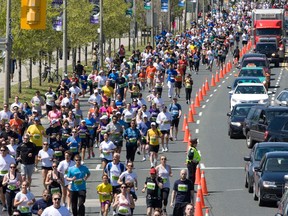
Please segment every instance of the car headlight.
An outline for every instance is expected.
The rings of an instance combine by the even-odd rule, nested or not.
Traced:
[[[231,122],[231,125],[239,127],[241,126],[241,123],[239,122]]]
[[[273,58],[276,54],[274,53],[272,53]]]
[[[271,187],[275,187],[273,188],[277,187],[275,183],[276,182],[267,181],[263,181],[263,187],[267,187],[265,188]]]
[[[267,103],[268,101],[268,99],[262,99],[261,101],[260,99],[258,103],[263,104]]]
[[[231,101],[236,103],[237,101],[237,100],[232,98]]]

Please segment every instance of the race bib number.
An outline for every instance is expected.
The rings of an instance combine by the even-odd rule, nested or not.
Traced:
[[[147,185],[147,189],[151,190],[155,190],[156,186],[156,184],[152,182],[148,182]]]
[[[60,188],[58,187],[56,188],[51,188],[51,195],[53,195],[55,193],[60,193]]]
[[[80,185],[84,182],[83,181],[82,179],[77,179],[79,180],[75,180],[74,183],[76,185]]]
[[[184,184],[179,184],[178,187],[178,191],[181,192],[187,192],[188,190],[188,186]]]
[[[19,209],[21,213],[29,213],[29,207],[25,206],[20,206]]]
[[[73,153],[77,152],[77,147],[70,147],[70,151]]]

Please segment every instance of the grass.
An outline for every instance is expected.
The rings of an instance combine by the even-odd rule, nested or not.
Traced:
[[[29,81],[23,81],[22,84],[22,90],[20,94],[18,91],[18,83],[16,80],[17,84],[13,83],[15,85],[11,85],[11,98],[9,98],[9,104],[13,104],[15,96],[19,96],[19,99],[22,103],[26,101],[30,104],[30,101],[35,94],[35,93],[38,89],[43,97],[46,92],[47,92],[49,87],[52,86],[53,91],[56,89],[59,83],[53,82],[55,83],[48,83],[48,81],[42,82],[42,86],[39,86],[39,78],[37,77],[32,79],[32,87],[30,90],[29,85]],[[4,89],[0,88],[0,99],[0,104],[4,104]],[[132,48],[131,51],[128,51],[128,47],[125,47],[126,51],[126,60],[130,57],[132,53]],[[140,46],[136,48],[141,51],[146,47],[144,46]],[[87,70],[89,74],[93,67],[89,66],[88,66]],[[72,67],[70,64],[68,67],[68,71],[72,71]],[[59,68],[59,74],[62,74],[63,70]],[[84,62],[85,61],[81,62],[84,63]]]

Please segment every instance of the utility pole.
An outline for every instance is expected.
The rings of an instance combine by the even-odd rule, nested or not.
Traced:
[[[153,48],[154,46],[154,0],[151,0],[151,37],[150,41]]]
[[[103,35],[103,0],[100,0],[99,2],[100,10],[100,14],[99,19],[100,23],[99,40],[99,53],[100,57],[99,66],[102,67],[103,67],[103,38],[104,40]]]
[[[196,4],[195,15],[195,19],[197,25],[198,23],[198,18],[199,4],[199,0],[196,0]]]
[[[11,32],[11,0],[7,0],[6,17],[6,38],[5,55],[6,53],[5,61],[5,65],[4,69],[5,73],[4,88],[4,103],[9,103],[10,84],[10,73],[11,63],[10,59],[11,55]]]
[[[184,32],[186,32],[187,24],[187,7],[188,9],[187,4],[187,0],[185,1],[184,10]]]
[[[171,32],[171,0],[168,0],[168,32]]]
[[[67,42],[67,0],[63,0],[63,60],[64,65],[63,72],[62,76],[64,77],[65,76],[63,75],[68,73],[67,64],[68,55]]]
[[[133,25],[133,33],[132,37],[133,35],[132,44],[133,50],[136,50],[136,37],[138,33],[136,30],[137,23],[136,18],[136,0],[133,0],[133,11],[132,15],[133,21],[132,19]]]

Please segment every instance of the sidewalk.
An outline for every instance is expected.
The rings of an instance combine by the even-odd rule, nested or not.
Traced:
[[[21,78],[22,82],[29,80],[29,61],[25,61],[27,62],[22,62],[22,71]],[[38,77],[38,70],[39,64],[38,62],[34,65],[32,65],[32,78],[34,78]],[[18,83],[18,79],[19,75],[18,70],[19,72],[19,68],[18,67],[15,71],[14,75],[13,82],[11,82],[11,86],[19,84]],[[0,82],[0,88],[4,88],[4,83],[5,77],[3,71],[2,64],[0,67],[2,70],[2,72],[0,72],[0,80],[2,80],[2,82]],[[91,57],[92,45],[90,44],[88,48],[88,66],[90,63]],[[126,47],[128,46],[129,40],[128,38],[122,38],[121,40],[121,44],[122,44]],[[85,58],[85,53],[84,49],[81,49],[81,60],[82,62]],[[64,65],[64,61],[59,59],[59,69],[63,69]],[[68,66],[72,65],[72,58],[70,55],[70,60],[66,61]],[[120,40],[116,39],[116,50],[120,46],[119,41]],[[112,42],[111,47],[112,53],[113,51],[113,39]],[[56,68],[55,64],[52,64],[52,69]],[[78,61],[78,52],[77,55],[76,61]],[[106,44],[105,47],[108,48],[108,44]],[[42,71],[44,66],[42,64]],[[55,52],[54,54],[53,52],[54,56],[56,56]],[[24,89],[27,86],[23,86]],[[17,63],[17,68],[18,66],[18,61]],[[90,73],[90,71],[87,72]]]

